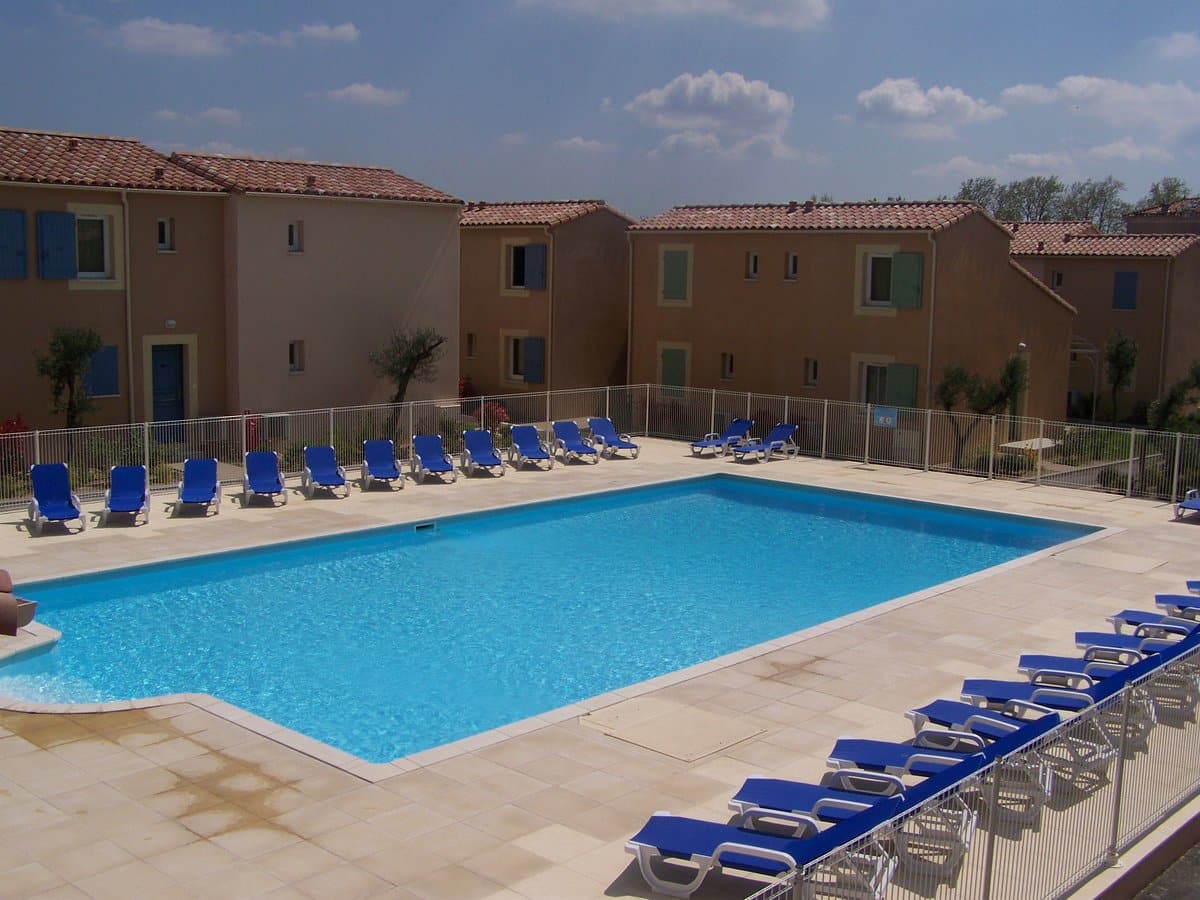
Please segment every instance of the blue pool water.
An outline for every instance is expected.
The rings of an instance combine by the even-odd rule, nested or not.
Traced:
[[[63,633],[55,649],[0,667],[0,693],[40,702],[88,702],[203,691],[371,761],[390,760],[759,643],[1086,534],[1089,527],[719,476],[440,520],[435,530],[417,531],[410,525],[23,586],[21,592],[39,601],[38,619]]]

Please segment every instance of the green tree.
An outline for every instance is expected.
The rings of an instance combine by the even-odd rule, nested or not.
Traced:
[[[65,414],[66,428],[77,428],[81,423],[82,415],[94,408],[84,382],[84,377],[87,372],[94,354],[103,347],[102,338],[92,329],[64,327],[56,329],[52,335],[47,353],[37,358],[36,365],[37,373],[51,382],[52,412]]]
[[[1126,390],[1131,386],[1138,356],[1138,347],[1135,339],[1118,330],[1111,335],[1106,343],[1104,354],[1106,382],[1110,389],[1111,409],[1111,420],[1114,425],[1117,420],[1117,396],[1120,391]]]
[[[1001,186],[995,177],[977,177],[967,179],[962,182],[954,199],[958,201],[965,201],[974,203],[990,213],[996,214],[998,210]]]
[[[391,403],[398,404],[404,401],[410,382],[427,383],[435,378],[439,361],[446,338],[431,328],[416,329],[395,329],[383,349],[368,356],[379,377],[390,380],[395,388]]]
[[[963,454],[969,438],[986,416],[995,415],[1014,405],[1027,386],[1028,364],[1021,355],[1013,355],[1007,361],[998,378],[988,379],[956,365],[947,368],[935,389],[936,402],[948,413],[954,413],[960,405],[973,415],[964,431],[956,415],[948,416],[954,432],[955,443],[953,461],[954,468],[961,468]]]
[[[1032,176],[1022,180],[1009,182],[998,190],[996,217],[1006,221],[1037,221],[1057,218],[1060,201],[1065,188],[1063,182],[1055,175],[1049,176]]]
[[[1167,176],[1152,184],[1146,196],[1138,202],[1137,208],[1142,209],[1171,203],[1191,196],[1191,189],[1183,179],[1171,176]]]
[[[1194,409],[1190,415],[1184,412],[1185,405],[1194,394],[1200,390],[1200,361],[1196,361],[1185,377],[1173,384],[1164,395],[1150,404],[1147,415],[1149,428],[1156,431],[1171,430],[1190,432],[1197,432],[1197,422]]]
[[[1068,220],[1091,221],[1101,232],[1112,233],[1124,231],[1123,217],[1130,207],[1120,198],[1126,184],[1111,175],[1102,180],[1090,179],[1074,182],[1065,188],[1058,202],[1057,217]]]

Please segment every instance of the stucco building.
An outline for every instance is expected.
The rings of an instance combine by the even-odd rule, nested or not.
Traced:
[[[1070,366],[1070,388],[1076,399],[1076,412],[1081,410],[1080,400],[1099,389],[1102,411],[1107,406],[1103,354],[1108,338],[1118,331],[1135,339],[1139,349],[1132,387],[1118,396],[1118,417],[1129,416],[1162,394],[1167,386],[1183,377],[1200,355],[1200,236],[1185,234],[1100,234],[1090,223],[1068,222],[1009,223],[1012,234],[1011,252],[1018,261],[1077,308]]]
[[[1056,419],[1064,413],[1073,308],[1009,257],[1009,231],[974,205],[952,202],[829,204],[808,202],[771,205],[678,207],[631,225],[630,381],[923,407],[931,405],[939,376],[951,364],[994,378],[1014,352],[1026,354],[1031,384],[1021,400],[1021,413]]]
[[[632,220],[597,199],[560,201],[467,204],[461,219],[459,371],[480,392],[490,394],[577,388],[621,383],[625,377],[628,302],[628,242],[625,231]]]
[[[44,352],[55,328],[67,326],[95,329],[104,347],[94,358],[88,380],[96,408],[85,420],[90,424],[217,414],[226,411],[224,275],[227,252],[222,239],[225,190],[209,179],[179,165],[133,139],[2,128],[0,132],[0,299],[5,317],[6,351],[0,355],[0,419],[19,413],[30,427],[62,426],[63,418],[50,413],[50,384],[36,374],[35,357]]]
[[[1160,233],[1181,233],[1200,234],[1200,197],[1191,197],[1168,203],[1144,208],[1127,214],[1124,218],[1127,232],[1133,234]]]

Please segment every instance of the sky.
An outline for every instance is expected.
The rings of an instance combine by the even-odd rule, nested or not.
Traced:
[[[1200,190],[1200,17],[1195,2],[1137,2],[777,0],[400,0],[178,3],[131,0],[0,1],[0,126],[133,136],[165,152],[177,149],[384,165],[466,200],[520,200],[600,197],[632,216],[647,216],[676,204],[779,202],[827,194],[840,201],[951,196],[966,177],[989,175],[1005,180],[1055,172],[1066,181],[1112,174],[1127,184],[1126,200],[1137,200],[1160,177],[1174,174]]]

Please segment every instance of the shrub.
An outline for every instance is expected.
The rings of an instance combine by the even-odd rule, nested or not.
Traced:
[[[510,419],[508,412],[504,405],[497,401],[490,401],[483,404],[481,412],[481,428],[490,431],[495,431],[499,425],[508,423]]]

